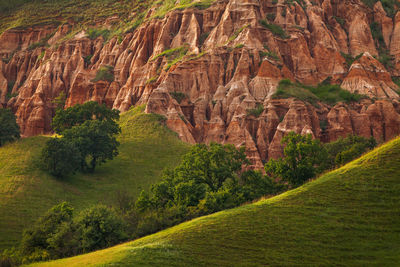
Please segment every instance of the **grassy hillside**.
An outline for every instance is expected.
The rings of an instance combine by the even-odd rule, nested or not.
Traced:
[[[42,147],[48,137],[41,136],[23,139],[17,142],[0,148],[0,249],[13,245],[19,240],[23,228],[30,224],[51,207],[65,200],[70,202],[75,208],[79,210],[96,203],[112,204],[116,198],[117,192],[126,192],[135,198],[142,189],[146,189],[159,178],[161,172],[164,167],[176,164],[179,160],[181,155],[187,151],[188,146],[179,140],[176,134],[160,124],[161,117],[154,114],[143,114],[143,107],[139,107],[121,115],[120,123],[122,128],[122,133],[118,138],[121,144],[119,156],[96,169],[94,174],[77,174],[63,180],[57,180],[38,169],[36,162]]]
[[[48,25],[59,25],[67,22],[75,25],[75,31],[84,28],[92,27],[97,23],[104,20],[109,17],[115,16],[119,18],[119,23],[113,26],[112,32],[115,34],[122,34],[135,28],[143,21],[145,15],[151,8],[155,8],[154,17],[162,17],[168,12],[174,9],[182,9],[191,7],[206,8],[212,4],[215,0],[202,0],[198,1],[190,0],[180,0],[182,1],[168,0],[163,1],[149,0],[144,1],[138,0],[38,0],[0,0],[0,34],[7,29],[16,28],[22,29],[33,26]]]
[[[400,168],[400,137],[355,161],[335,171],[329,173],[301,187],[278,196],[234,209],[199,218],[144,238],[135,241],[92,253],[71,258],[33,265],[38,267],[53,266],[199,266],[238,266],[295,265],[299,264],[309,266],[320,265],[367,266],[396,266],[400,261]]]

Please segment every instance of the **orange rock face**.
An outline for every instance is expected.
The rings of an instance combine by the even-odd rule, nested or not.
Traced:
[[[116,37],[106,42],[101,37],[91,41],[83,30],[67,41],[61,41],[73,26],[68,24],[55,28],[50,26],[23,30],[9,30],[0,35],[0,55],[4,60],[0,64],[0,106],[13,108],[23,135],[28,136],[51,132],[51,121],[55,111],[54,99],[62,92],[67,96],[65,107],[93,100],[124,112],[136,104],[146,104],[146,111],[166,115],[168,127],[177,132],[181,139],[189,143],[204,142],[232,143],[238,146],[245,145],[254,166],[260,169],[267,158],[280,156],[282,152],[281,139],[287,132],[308,133],[326,142],[351,133],[387,140],[400,133],[398,86],[392,80],[392,76],[400,76],[400,12],[393,19],[389,18],[379,3],[371,10],[359,1],[306,1],[302,6],[296,1],[290,4],[284,2],[222,0],[203,10],[196,9],[174,10],[161,19],[147,21],[133,32],[126,34],[121,42]],[[320,103],[318,107],[295,99],[272,99],[280,80],[285,78],[307,84],[316,84],[328,78],[348,91],[367,95],[371,99],[363,99],[360,103],[329,105]],[[377,60],[378,51],[369,26],[374,20],[380,25],[385,44],[394,58],[392,67],[388,69]],[[112,67],[113,81],[93,81],[98,71],[106,65]],[[275,34],[260,24],[262,19],[280,26],[286,34]],[[48,42],[51,47],[27,48],[52,33]],[[186,53],[181,57],[173,54],[168,57],[159,55],[172,47]],[[342,53],[361,57],[348,66]]]

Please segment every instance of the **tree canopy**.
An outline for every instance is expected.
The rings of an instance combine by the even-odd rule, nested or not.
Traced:
[[[90,101],[83,104],[77,104],[64,110],[65,109],[58,109],[52,122],[52,126],[54,131],[59,134],[62,134],[62,132],[75,126],[82,125],[85,121],[92,120],[104,121],[103,120],[114,122],[119,119],[119,111],[115,109],[109,109],[106,105],[98,103],[94,101]]]
[[[117,122],[119,118],[119,111],[114,109],[110,109],[96,102],[91,101],[83,104],[78,104],[65,110],[58,109],[53,120],[53,126],[55,131],[63,137],[49,140],[42,152],[42,164],[52,175],[60,177],[65,176],[77,170],[94,172],[96,166],[114,158],[118,153],[119,142],[116,140],[116,136],[121,130]]]
[[[0,146],[4,145],[6,142],[10,142],[15,141],[15,140],[20,138],[20,129],[16,121],[16,117],[15,116],[10,109],[0,109]]]

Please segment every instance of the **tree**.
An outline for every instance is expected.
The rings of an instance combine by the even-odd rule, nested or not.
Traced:
[[[74,126],[78,126],[89,120],[97,120],[101,121],[105,120],[114,122],[119,119],[119,111],[115,109],[111,109],[107,108],[105,104],[99,104],[94,101],[90,101],[83,104],[77,104],[72,107],[65,109],[58,109],[54,118],[53,117],[52,126],[54,131],[59,134],[62,134],[64,130],[70,129]]]
[[[18,125],[16,122],[16,118],[15,116],[10,109],[0,109],[0,147],[6,143],[7,142],[11,142],[15,140],[20,138],[20,130]]]
[[[55,206],[45,213],[45,215],[38,220],[32,227],[24,231],[20,246],[21,252],[26,256],[37,254],[39,250],[45,253],[39,253],[43,255],[47,254],[51,255],[51,246],[49,241],[53,236],[59,232],[60,227],[65,223],[71,222],[73,213],[73,209],[66,201],[60,204]]]
[[[49,171],[52,175],[60,177],[77,170],[94,172],[96,166],[100,164],[112,159],[118,155],[118,148],[119,144],[115,137],[121,130],[116,121],[119,119],[119,111],[109,109],[105,106],[92,101],[81,105],[79,104],[65,110],[58,109],[53,120],[53,126],[56,132],[62,135],[63,137],[48,141],[42,152],[42,163],[45,169]]]
[[[114,121],[102,120],[88,120],[81,125],[75,126],[62,132],[64,136],[63,138],[77,147],[80,153],[80,167],[82,171],[88,170],[92,173],[98,164],[100,164],[112,159],[118,155],[118,150],[119,142],[117,141],[115,136],[121,131],[120,127]]]
[[[122,241],[126,240],[127,236],[124,229],[124,224],[121,218],[117,215],[115,211],[103,205],[98,205],[84,210],[74,219],[74,223],[79,239],[80,250],[85,253],[94,250],[112,246]]]
[[[81,161],[81,154],[79,150],[75,144],[64,138],[53,138],[46,142],[45,146],[42,151],[41,157],[41,161],[45,170],[48,170],[51,175],[58,177],[63,177],[75,172],[79,168]]]
[[[288,182],[290,185],[295,187],[300,185],[325,169],[325,163],[327,156],[326,150],[324,149],[319,140],[313,140],[311,135],[302,135],[291,132],[282,139],[281,143],[285,145],[284,152],[284,158],[276,160],[272,159],[265,165],[265,170],[268,175],[276,178],[280,178],[284,181]]]
[[[335,141],[324,145],[328,153],[328,160],[329,168],[333,168],[342,165],[351,161],[359,157],[364,153],[369,150],[373,149],[377,145],[376,140],[372,137],[366,138],[359,136],[353,135],[349,135],[345,138],[341,137]]]

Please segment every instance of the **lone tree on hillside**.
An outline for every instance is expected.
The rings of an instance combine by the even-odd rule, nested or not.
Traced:
[[[96,166],[114,158],[118,153],[118,142],[116,136],[121,130],[116,121],[119,119],[119,111],[114,109],[112,110],[104,106],[92,101],[84,104],[79,104],[64,110],[58,109],[52,123],[55,132],[63,136],[56,140],[49,140],[42,152],[42,159],[43,165],[53,176],[64,176],[77,170],[93,172]]]
[[[10,109],[0,109],[0,146],[4,145],[6,142],[10,142],[20,138],[20,129],[17,123],[16,122],[16,118],[15,116]]]

